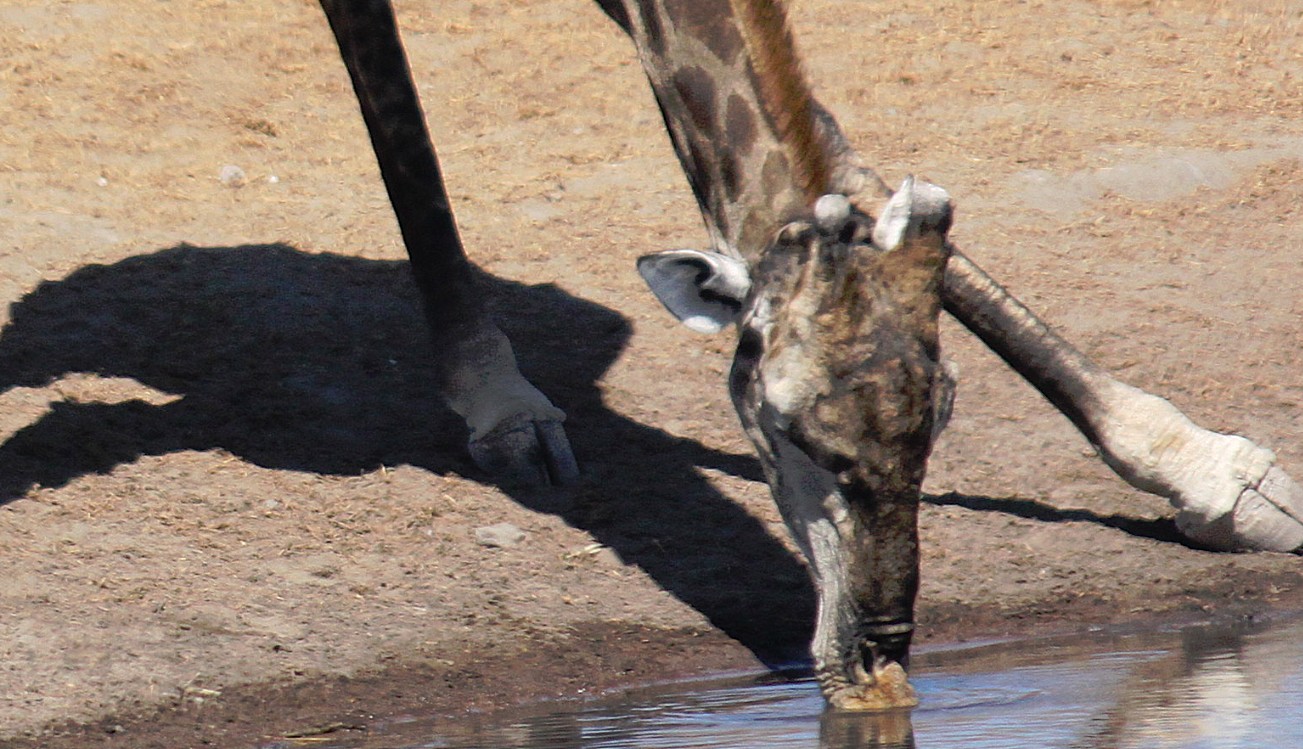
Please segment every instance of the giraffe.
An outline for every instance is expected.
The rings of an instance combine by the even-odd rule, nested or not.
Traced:
[[[819,600],[812,650],[816,676],[830,705],[842,709],[873,710],[912,706],[917,700],[905,677],[919,568],[917,518],[922,481],[932,440],[944,423],[947,395],[940,373],[938,330],[942,279],[950,250],[945,240],[952,213],[949,197],[942,189],[907,178],[873,222],[839,194],[817,199],[812,219],[786,224],[752,268],[743,294],[711,281],[714,268],[731,264],[726,256],[667,254],[643,258],[644,274],[673,313],[685,286],[709,285],[721,299],[717,314],[731,316],[741,330],[729,383],[736,410],[755,447],[782,517],[809,563]],[[713,270],[693,275],[665,270],[686,262]]]
[[[741,332],[728,383],[733,403],[758,455],[780,513],[809,564],[819,601],[812,651],[816,676],[830,705],[840,709],[873,710],[913,706],[918,701],[905,676],[918,582],[917,515],[923,474],[944,395],[939,387],[938,321],[952,207],[944,190],[908,178],[873,221],[850,200],[871,185],[868,201],[880,196],[881,184],[837,157],[847,151],[829,117],[816,105],[801,71],[780,4],[734,1],[737,23],[704,37],[668,34],[659,43],[660,55],[692,62],[651,83],[663,108],[674,108],[676,96],[690,113],[690,122],[667,121],[699,200],[723,252],[671,251],[640,257],[638,270],[670,312],[697,330],[709,332],[735,322]],[[690,47],[705,39],[713,45],[705,59]],[[775,221],[794,219],[775,233]],[[725,136],[728,149],[711,148]],[[740,66],[754,76],[728,72]]]
[[[758,0],[596,0],[635,44],[675,149],[704,215],[712,250],[661,253],[639,259],[639,270],[666,307],[692,329],[711,333],[736,323],[740,338],[729,385],[742,423],[755,444],[776,499],[815,576],[820,611],[813,649],[820,684],[835,707],[871,709],[909,705],[915,699],[905,677],[917,575],[917,541],[913,527],[923,464],[943,407],[936,355],[935,313],[943,305],[1033,384],[1087,436],[1109,466],[1132,485],[1168,498],[1178,510],[1178,526],[1190,539],[1216,548],[1296,551],[1303,547],[1303,490],[1279,467],[1272,453],[1244,438],[1203,430],[1165,400],[1118,382],[1060,338],[945,239],[951,216],[949,197],[939,188],[909,181],[893,193],[859,159],[801,75],[781,5]],[[579,470],[563,431],[564,414],[519,373],[510,344],[491,321],[472,281],[388,0],[321,0],[348,69],[411,260],[440,357],[432,374],[453,409],[468,422],[470,453],[480,466],[508,482],[565,483],[575,480]],[[886,199],[876,221],[863,209]]]

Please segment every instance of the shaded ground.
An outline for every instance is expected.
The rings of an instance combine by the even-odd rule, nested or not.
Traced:
[[[300,2],[0,3],[0,100],[8,117],[0,138],[0,498],[0,745],[251,746],[261,738],[406,710],[455,711],[788,658],[801,651],[811,616],[811,593],[729,406],[723,384],[731,341],[689,335],[668,321],[631,269],[637,253],[703,243],[697,217],[629,45],[597,11],[579,0],[439,3],[439,12],[400,2],[409,45],[466,238],[534,377],[564,408],[587,478],[573,491],[506,493],[486,484],[461,454],[464,435],[423,383],[427,350],[397,237],[344,75],[318,9]],[[1303,194],[1303,5],[1181,1],[805,3],[797,4],[802,44],[823,99],[890,182],[912,171],[948,188],[960,203],[956,242],[1084,350],[1136,385],[1167,396],[1203,424],[1266,443],[1296,475],[1303,471],[1300,297]],[[1058,629],[1164,615],[1219,616],[1301,604],[1297,556],[1209,554],[1176,544],[1165,502],[1127,489],[1100,464],[1070,426],[962,331],[948,326],[945,345],[964,371],[955,417],[933,460],[922,524],[926,555],[921,610],[925,641]],[[510,521],[528,533],[522,545],[504,550],[477,545],[475,527]],[[241,167],[244,180],[218,180],[225,165]]]

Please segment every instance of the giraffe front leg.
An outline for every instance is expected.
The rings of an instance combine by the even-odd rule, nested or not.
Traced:
[[[1303,490],[1276,462],[1275,454],[1242,437],[1217,433],[1198,426],[1166,400],[1118,381],[1060,337],[967,257],[955,250],[947,266],[944,295],[946,308],[1034,386],[1097,447],[1106,463],[1132,486],[1167,498],[1178,512],[1177,525],[1182,534],[1198,544],[1223,550],[1303,551]]]
[[[505,484],[571,483],[578,477],[575,461],[561,424],[565,415],[520,374],[510,343],[489,318],[483,297],[464,252],[389,0],[320,0],[350,76],[387,191],[401,231],[436,346],[435,376],[443,395],[470,427],[470,453],[477,464]]]
[[[496,327],[486,321],[458,340],[448,340],[440,347],[445,354],[443,393],[451,408],[465,419],[470,431],[468,450],[475,463],[502,483],[512,485],[570,484],[578,479],[578,467],[562,425],[566,415],[520,373],[509,341]]]

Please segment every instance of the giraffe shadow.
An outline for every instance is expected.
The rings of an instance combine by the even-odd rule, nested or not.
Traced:
[[[942,495],[924,495],[924,501],[935,506],[954,506],[980,512],[995,512],[1047,523],[1088,522],[1117,530],[1136,537],[1189,546],[1191,542],[1180,534],[1173,520],[1139,518],[1116,514],[1104,514],[1085,509],[1063,509],[1029,499],[1013,497],[987,497],[950,492]]]
[[[104,265],[86,266],[57,281],[44,283],[11,307],[11,320],[0,332],[0,395],[14,387],[41,387],[74,372],[129,378],[172,397],[163,403],[132,399],[114,403],[62,400],[0,444],[0,505],[19,499],[35,486],[54,487],[152,455],[218,448],[262,467],[347,476],[400,464],[487,481],[465,456],[466,427],[436,398],[426,372],[434,356],[407,263],[303,252],[277,244],[232,247],[178,246]],[[584,529],[768,663],[803,657],[813,619],[814,595],[803,568],[755,519],[708,484],[697,469],[704,466],[759,480],[760,471],[751,457],[721,453],[626,418],[604,405],[596,383],[626,345],[632,329],[619,313],[545,285],[524,285],[482,274],[479,280],[501,309],[508,335],[523,342],[522,369],[566,411],[573,444],[588,478],[576,490],[506,490],[515,501]]]

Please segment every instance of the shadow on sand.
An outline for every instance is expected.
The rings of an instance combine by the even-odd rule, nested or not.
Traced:
[[[1136,537],[1183,545],[1190,545],[1189,541],[1182,537],[1172,519],[1144,519],[1115,514],[1106,515],[1084,509],[1062,509],[1032,500],[1013,497],[999,498],[967,495],[952,492],[942,495],[929,495],[924,497],[924,501],[937,506],[956,506],[979,512],[995,512],[1048,523],[1089,522],[1120,531]]]
[[[106,472],[145,455],[220,448],[262,467],[347,476],[401,463],[486,480],[465,456],[465,426],[439,402],[424,373],[433,355],[407,264],[301,252],[283,244],[212,248],[182,246],[79,270],[58,281],[44,283],[11,308],[11,321],[0,333],[0,393],[17,386],[42,386],[73,372],[129,378],[178,397],[166,404],[56,401],[50,411],[0,445],[0,504],[15,500],[35,486],[59,487],[82,475]],[[705,466],[760,480],[753,458],[716,452],[630,420],[606,408],[595,384],[627,343],[631,328],[620,314],[547,285],[527,286],[483,275],[480,281],[500,309],[509,337],[522,342],[522,369],[569,414],[568,428],[586,476],[581,486],[565,491],[507,491],[515,500],[589,532],[769,663],[803,657],[813,618],[813,593],[801,565],[750,516],[708,484],[696,469]]]

